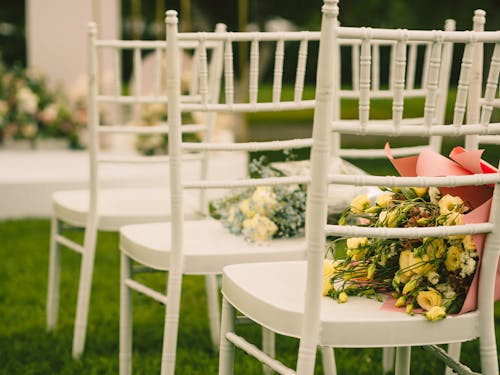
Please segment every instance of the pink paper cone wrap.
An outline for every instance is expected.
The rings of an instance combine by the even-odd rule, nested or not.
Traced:
[[[401,176],[408,177],[425,176],[429,177],[446,176],[459,176],[484,173],[498,173],[497,169],[481,159],[483,150],[476,150],[468,151],[460,147],[455,147],[450,154],[451,160],[430,149],[423,149],[419,155],[395,159],[391,153],[389,144],[386,144],[385,149],[388,158]],[[463,224],[488,222],[489,217],[493,186],[468,186],[453,188],[440,188],[442,193],[460,197],[471,206],[472,211],[463,216]],[[485,237],[484,233],[473,236],[479,256],[478,266],[460,313],[464,313],[475,310],[477,306],[478,273]],[[495,286],[495,300],[500,300],[500,264],[499,264]],[[383,309],[398,309],[394,307],[395,299],[390,296],[383,305]]]

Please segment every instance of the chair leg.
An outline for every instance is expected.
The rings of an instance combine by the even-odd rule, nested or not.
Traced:
[[[398,347],[397,346],[396,351],[396,352],[395,375],[409,375],[410,373],[410,365],[411,351],[411,347]]]
[[[229,301],[223,296],[222,305],[222,309],[221,332],[220,337],[219,360],[219,375],[232,375],[234,370],[234,347],[232,343],[226,339],[226,333],[230,332],[234,332],[235,310]]]
[[[95,225],[88,225],[85,231],[84,244],[84,252],[82,258],[78,294],[76,315],[73,340],[73,358],[78,358],[82,355],[84,348],[86,336],[86,331],[88,319],[88,313],[89,305],[95,254],[96,249],[97,229]]]
[[[394,360],[395,352],[394,348],[390,347],[387,347],[383,348],[383,358],[382,362],[383,370],[383,374],[385,374],[388,372],[392,372],[394,369]]]
[[[220,313],[219,296],[217,280],[217,275],[206,275],[205,278],[206,295],[207,295],[208,310],[210,329],[211,338],[213,346],[217,351],[219,347],[220,335]]]
[[[47,312],[46,321],[48,330],[53,330],[56,328],[57,324],[59,305],[60,270],[60,250],[58,242],[56,241],[56,237],[59,233],[60,228],[59,221],[55,216],[52,216],[51,225],[50,240],[48,280],[47,303]]]
[[[337,374],[336,369],[334,350],[332,347],[321,347],[320,350],[322,355],[323,373],[326,375],[335,375]]]
[[[161,375],[174,375],[176,354],[178,329],[182,280],[181,266],[175,268],[172,264],[172,269],[168,272],[167,291],[167,305],[165,311],[165,318],[163,344],[161,366]],[[175,265],[175,259],[171,262]]]
[[[459,361],[460,357],[461,347],[461,343],[451,343],[447,345],[449,346],[447,351],[449,356],[454,359],[458,361]],[[445,375],[452,375],[456,373],[451,369],[452,368],[446,367],[445,371]]]
[[[263,352],[269,355],[270,357],[275,358],[275,333],[272,331],[264,327],[262,327],[262,344]],[[263,371],[265,375],[271,375],[274,371],[269,367],[263,364]]]
[[[120,344],[119,353],[119,375],[130,375],[132,371],[132,308],[131,291],[125,283],[125,281],[131,277],[131,262],[127,255],[121,252],[120,294],[120,337],[119,346]]]

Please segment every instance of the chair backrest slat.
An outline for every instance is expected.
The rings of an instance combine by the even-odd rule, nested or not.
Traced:
[[[432,43],[431,50],[428,71],[428,75],[426,83],[427,93],[425,100],[424,111],[424,126],[429,127],[433,124],[435,119],[436,103],[437,100],[441,58],[442,50],[442,43],[438,42]]]
[[[471,71],[473,55],[473,47],[471,43],[467,43],[464,48],[463,58],[462,59],[460,73],[460,78],[458,82],[455,106],[454,110],[453,125],[457,127],[463,124],[465,116],[465,112],[467,103],[468,90],[470,82],[471,76]]]
[[[275,57],[274,62],[273,88],[272,93],[273,91],[273,103],[279,103],[281,99],[282,83],[283,74],[284,54],[285,54],[284,49],[284,39],[279,39],[276,43]]]
[[[249,97],[250,103],[257,103],[258,97],[258,92],[259,70],[259,40],[255,39],[251,41],[250,54],[250,68],[249,75],[250,73],[249,84]]]
[[[360,66],[360,74],[359,85],[360,89],[359,108],[359,117],[361,126],[365,126],[368,122],[369,118],[370,102],[370,88],[371,78],[370,74],[371,60],[372,60],[371,55],[370,40],[366,36],[362,41],[361,45]],[[374,83],[374,89],[377,90],[378,86]],[[374,76],[374,81],[375,83],[377,78]],[[378,58],[377,53],[374,58]]]
[[[398,41],[395,48],[395,54],[394,73],[393,84],[394,96],[392,108],[393,112],[394,124],[397,128],[401,123],[403,118],[404,98],[405,76],[405,69],[407,64],[406,53],[406,43],[403,41]]]
[[[484,97],[484,101],[482,105],[481,118],[481,123],[483,126],[487,126],[491,120],[492,111],[494,107],[498,106],[498,104],[495,105],[495,97],[499,84],[498,85],[500,70],[500,43],[495,44],[495,45],[493,54],[489,68],[489,72],[487,80],[485,93]]]
[[[306,66],[308,53],[308,40],[304,39],[300,41],[299,51],[298,55],[297,68],[295,80],[294,93],[294,101],[299,103],[302,98],[304,87]]]

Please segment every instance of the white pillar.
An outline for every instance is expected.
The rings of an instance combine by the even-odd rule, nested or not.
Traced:
[[[93,20],[98,24],[99,37],[108,38],[119,38],[121,30],[120,7],[120,2],[115,0],[26,0],[27,55],[28,66],[36,69],[47,75],[51,84],[63,83],[68,90],[79,80],[85,77],[87,69],[87,22]]]

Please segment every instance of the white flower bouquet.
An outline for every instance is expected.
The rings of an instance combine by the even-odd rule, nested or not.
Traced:
[[[244,236],[246,240],[256,243],[263,243],[273,238],[284,238],[302,235],[304,230],[306,197],[306,186],[297,184],[286,186],[261,186],[234,192],[223,198],[215,200],[210,203],[210,212],[213,217],[220,220],[231,233]],[[280,171],[264,164],[262,159],[253,161],[250,166],[251,174],[266,177],[282,175]]]

